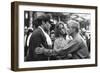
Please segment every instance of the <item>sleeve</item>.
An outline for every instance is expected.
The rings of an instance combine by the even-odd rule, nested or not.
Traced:
[[[57,38],[54,43],[54,49],[57,53],[58,52],[61,50],[59,46],[60,44],[59,45],[59,40]]]
[[[63,49],[64,52],[71,53],[79,49],[79,47],[81,43],[82,42],[75,41],[77,40],[73,40],[67,44]]]

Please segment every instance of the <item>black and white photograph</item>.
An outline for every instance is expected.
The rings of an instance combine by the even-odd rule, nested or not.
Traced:
[[[25,70],[34,70],[53,69],[65,68],[84,67],[97,66],[97,7],[95,6],[91,6],[73,5],[57,4],[41,3],[15,2],[13,3],[12,4],[12,49],[12,70],[18,71]]]
[[[61,60],[78,59],[87,59],[91,57],[90,52],[90,40],[91,36],[90,29],[91,24],[90,23],[91,19],[90,18],[91,14],[87,13],[80,13],[62,12],[51,12],[33,11],[25,11],[24,14],[24,44],[25,42],[24,47],[24,60],[27,61],[44,61],[57,60]]]

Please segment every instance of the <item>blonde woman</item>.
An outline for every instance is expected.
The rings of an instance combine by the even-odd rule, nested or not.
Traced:
[[[68,57],[72,55],[69,55],[69,56],[60,52],[67,44],[69,41],[70,40],[66,40],[66,28],[64,23],[63,22],[59,22],[56,26],[55,29],[55,36],[56,38],[54,44],[54,51],[55,51],[57,56],[55,56],[59,59],[65,59],[70,58]]]

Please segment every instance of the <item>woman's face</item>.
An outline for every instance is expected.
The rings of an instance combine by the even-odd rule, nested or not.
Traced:
[[[63,24],[60,24],[59,27],[61,34],[65,34],[65,32],[66,34],[65,29]]]

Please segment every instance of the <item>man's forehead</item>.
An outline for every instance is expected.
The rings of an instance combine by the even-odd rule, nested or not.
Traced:
[[[79,28],[80,26],[79,22],[78,22],[74,20],[69,20],[68,23],[68,27],[75,27]]]

